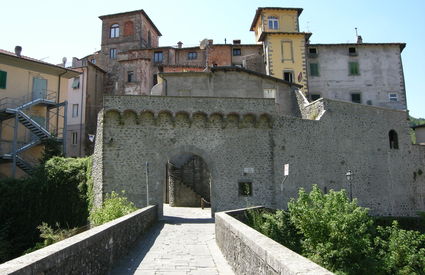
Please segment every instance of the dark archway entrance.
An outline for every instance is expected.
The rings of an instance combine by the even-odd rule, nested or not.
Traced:
[[[182,153],[171,158],[166,165],[166,179],[164,201],[173,207],[210,207],[211,199],[211,174],[205,161],[198,155],[190,153]]]

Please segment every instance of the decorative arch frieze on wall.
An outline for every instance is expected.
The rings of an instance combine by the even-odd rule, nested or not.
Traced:
[[[154,111],[152,110],[144,110],[140,112],[130,109],[122,111],[115,109],[109,109],[105,111],[105,122],[110,125],[120,126],[121,125],[143,127],[174,127],[189,128],[193,127],[202,128],[217,128],[221,129],[230,128],[237,128],[241,129],[246,128],[272,128],[273,116],[267,113],[258,114],[254,113],[241,113],[233,112],[225,113],[219,112],[209,113],[198,111],[194,112],[180,111],[174,112],[167,110]]]

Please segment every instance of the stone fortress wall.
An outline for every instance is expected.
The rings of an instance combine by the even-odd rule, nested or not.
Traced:
[[[352,196],[358,198],[360,205],[370,208],[373,215],[415,215],[418,210],[425,210],[425,146],[411,145],[405,112],[344,102],[322,99],[305,106],[302,99],[300,105],[303,118],[277,114],[274,99],[243,98],[137,96],[111,96],[104,99],[104,111],[99,114],[94,163],[96,203],[100,203],[103,195],[112,191],[125,190],[128,197],[139,207],[147,206],[145,163],[149,161],[149,204],[158,204],[162,207],[165,178],[165,166],[168,160],[180,154],[191,153],[201,157],[206,163],[211,174],[211,200],[213,212],[256,205],[263,205],[274,208],[284,208],[291,197],[295,197],[300,187],[311,188],[311,184],[318,184],[324,191],[344,189],[350,190],[344,174],[349,170],[353,171]],[[252,196],[240,196],[238,189],[238,183],[252,181]],[[391,149],[389,145],[389,130],[395,130],[398,135],[399,149]],[[289,175],[282,187],[284,164],[289,164]],[[243,168],[253,168],[249,174]]]

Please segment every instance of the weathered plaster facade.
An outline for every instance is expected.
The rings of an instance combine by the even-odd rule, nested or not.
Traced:
[[[360,103],[365,104],[401,110],[405,110],[407,105],[402,63],[401,56],[401,52],[406,44],[396,43],[357,43],[355,44],[310,44],[308,49],[315,49],[316,54],[309,54],[307,60],[309,71],[309,75],[308,82],[310,95],[320,96],[326,98],[348,101],[352,101],[352,94],[360,94]],[[350,72],[350,63],[358,64],[358,73]],[[311,66],[317,66],[317,71],[311,72]],[[354,52],[349,53],[349,49]]]

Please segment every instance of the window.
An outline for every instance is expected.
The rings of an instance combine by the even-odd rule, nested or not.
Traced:
[[[349,47],[348,52],[350,56],[357,56],[357,51],[355,47]]]
[[[78,89],[80,85],[80,77],[75,77],[73,80],[72,84],[72,88],[74,89]]]
[[[276,96],[276,89],[266,89],[262,90],[264,91],[264,98],[275,98]]]
[[[277,17],[273,16],[269,16],[268,19],[268,25],[269,29],[278,30],[279,28],[279,22]]]
[[[111,24],[110,31],[110,38],[115,38],[119,37],[119,25],[117,24],[113,24],[112,26]]]
[[[76,132],[72,132],[72,145],[77,145],[78,143],[78,133]]]
[[[154,63],[162,63],[163,61],[163,52],[154,52]]]
[[[349,75],[360,75],[359,69],[359,65],[358,62],[349,62]]]
[[[310,48],[308,49],[309,57],[317,57],[318,52],[317,49],[318,48]]]
[[[124,23],[124,36],[130,36],[134,34],[134,25],[132,21],[128,21]]]
[[[317,100],[321,98],[321,95],[319,94],[311,94],[310,96],[312,101],[313,101]]]
[[[242,181],[244,182],[239,182],[239,195],[242,196],[252,196],[252,182],[248,181]]]
[[[188,52],[188,54],[187,59],[189,60],[193,60],[197,59],[197,52]]]
[[[127,82],[134,82],[134,72],[132,71],[128,71],[127,74]]]
[[[284,75],[283,79],[286,81],[291,82],[293,82],[293,72],[291,71],[284,71]]]
[[[241,49],[239,48],[234,48],[232,53],[234,57],[235,56],[241,56]]]
[[[72,107],[72,117],[78,117],[78,114],[79,104],[73,104]]]
[[[390,149],[399,149],[398,142],[398,136],[396,131],[394,130],[390,130],[389,133],[389,139]]]
[[[0,70],[0,88],[2,89],[6,89],[6,88],[7,72],[3,71]]]
[[[390,93],[389,96],[389,100],[392,102],[396,102],[398,101],[398,97],[397,93]]]
[[[352,93],[351,96],[351,101],[354,103],[361,103],[361,94],[359,93]]]
[[[151,46],[151,33],[152,32],[148,31],[148,36],[147,47],[150,48]]]
[[[116,59],[117,55],[117,49],[115,48],[111,48],[109,53],[110,55],[110,59]]]
[[[310,76],[319,76],[319,68],[318,63],[310,63]]]

